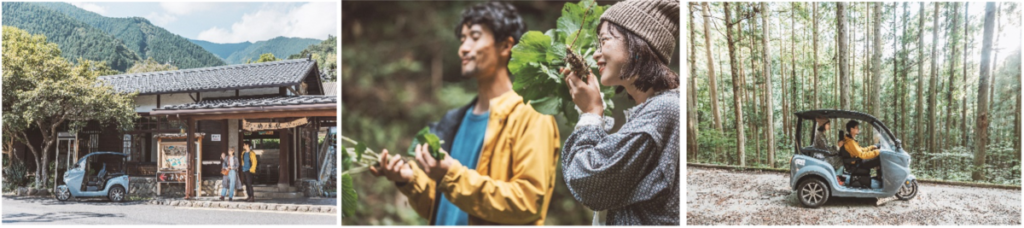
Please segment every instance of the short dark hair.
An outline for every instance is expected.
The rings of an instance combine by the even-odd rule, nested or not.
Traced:
[[[243,145],[248,146],[252,147],[251,146],[251,143],[247,141],[243,142]]]
[[[847,122],[846,127],[847,132],[850,133],[850,129],[857,127],[859,124],[859,122],[855,120],[851,120]]]
[[[517,44],[519,40],[526,30],[526,26],[515,7],[508,3],[502,2],[487,2],[474,5],[467,8],[462,11],[462,19],[455,28],[455,37],[460,38],[462,34],[462,29],[463,25],[467,25],[480,24],[488,27],[493,33],[495,42],[502,41],[511,36],[514,40],[513,45]]]
[[[639,90],[645,92],[650,89],[657,91],[679,88],[679,76],[669,68],[665,62],[661,59],[648,42],[638,35],[610,21],[605,20],[600,23],[607,23],[610,29],[624,35],[623,40],[625,41],[629,56],[631,57],[628,64],[620,71],[620,79],[627,79],[634,76],[638,77],[634,82],[634,86]],[[621,92],[624,88],[616,88],[617,92]]]

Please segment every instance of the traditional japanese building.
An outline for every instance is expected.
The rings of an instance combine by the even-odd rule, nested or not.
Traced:
[[[309,188],[323,179],[323,169],[336,165],[326,151],[334,142],[331,127],[336,126],[337,108],[337,95],[325,93],[336,88],[325,88],[315,61],[306,58],[302,59],[179,70],[103,76],[98,79],[121,93],[137,92],[135,109],[139,116],[132,130],[119,131],[117,126],[102,126],[94,122],[76,135],[66,135],[67,139],[77,137],[77,147],[58,146],[55,156],[58,162],[66,162],[66,156],[74,160],[88,153],[100,151],[129,153],[128,169],[131,176],[144,178],[153,177],[152,181],[180,189],[183,185],[187,196],[204,196],[217,195],[220,177],[220,156],[230,148],[235,148],[236,156],[242,154],[242,142],[251,142],[259,160],[255,181],[258,198],[300,197],[309,194]],[[167,146],[184,145],[184,155],[172,155]]]

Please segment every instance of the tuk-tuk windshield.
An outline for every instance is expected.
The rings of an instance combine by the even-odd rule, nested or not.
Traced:
[[[880,150],[895,150],[894,144],[884,132],[880,131],[873,131],[873,143],[878,146]],[[875,129],[881,129],[883,128],[875,126]]]

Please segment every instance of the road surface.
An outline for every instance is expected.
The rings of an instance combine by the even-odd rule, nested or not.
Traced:
[[[228,209],[182,208],[169,206],[149,205],[142,201],[114,203],[103,200],[94,200],[90,199],[81,201],[70,200],[64,203],[51,198],[3,196],[2,203],[3,225],[64,224],[97,225],[102,224],[150,224],[154,225],[173,224],[230,224],[234,225],[263,224],[306,224],[337,225],[337,214],[285,212],[271,212]]]
[[[831,198],[821,207],[816,209],[804,208],[799,202],[795,193],[789,186],[789,173],[745,171],[695,167],[687,167],[686,216],[688,225],[716,225],[720,224],[741,225],[848,225],[856,224],[869,225],[969,225],[976,224],[993,225],[998,224],[1021,225],[1021,190],[1016,190],[919,183],[919,195],[908,201],[892,200],[878,206],[876,198]]]

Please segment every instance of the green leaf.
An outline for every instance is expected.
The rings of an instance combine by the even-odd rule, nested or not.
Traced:
[[[415,157],[415,147],[426,141],[421,139],[422,135],[429,134],[430,127],[424,127],[424,128],[417,132],[416,136],[414,137],[413,138],[412,146],[408,149],[406,154],[410,157]]]
[[[443,159],[443,154],[440,153],[440,147],[441,145],[439,137],[433,134],[428,133],[423,136],[428,145],[430,152],[431,156],[435,158],[436,159]]]
[[[342,177],[342,213],[342,217],[351,217],[355,215],[355,211],[358,204],[358,196],[355,190],[354,190],[352,177],[348,174],[344,174]]]
[[[560,113],[561,101],[556,97],[546,97],[531,101],[530,104],[536,111],[542,114],[551,115],[556,115]]]
[[[361,159],[363,154],[367,149],[367,145],[366,145],[362,142],[358,142],[355,148],[355,152],[356,156],[355,160],[357,161],[361,161],[363,159]]]
[[[433,158],[438,159],[444,159],[443,154],[440,153],[441,146],[442,142],[439,137],[434,134],[430,133],[430,127],[426,127],[421,129],[414,138],[414,142],[413,147],[410,148],[409,152],[411,156],[415,155],[414,147],[424,143],[428,144],[428,151]]]
[[[342,165],[342,170],[348,170],[351,165],[352,161],[350,156],[349,156],[347,151],[344,145],[342,144],[341,143],[340,148],[340,149],[342,157],[341,161]]]
[[[508,65],[510,72],[514,75],[519,75],[522,73],[528,73],[523,70],[528,68],[530,62],[543,62],[547,57],[547,51],[551,45],[551,38],[543,33],[536,31],[529,31],[522,36],[519,43],[512,48],[512,56]]]

